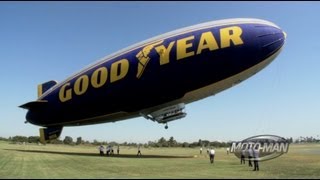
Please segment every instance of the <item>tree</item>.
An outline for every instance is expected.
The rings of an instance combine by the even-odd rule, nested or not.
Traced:
[[[115,146],[119,143],[116,143],[118,142],[112,141],[108,143],[108,145]]]
[[[161,147],[168,147],[168,144],[165,138],[163,137],[161,137],[158,141],[158,146]]]
[[[156,147],[156,142],[150,141],[148,141],[148,146],[152,147]]]
[[[189,143],[187,142],[183,142],[182,145],[182,147],[189,147]]]
[[[12,141],[15,142],[27,142],[28,140],[29,139],[25,136],[14,136],[13,138],[12,136]]]
[[[100,145],[101,143],[97,140],[95,138],[92,144],[95,145]]]
[[[5,137],[0,137],[0,140],[5,141],[9,140],[5,138],[3,138]]]
[[[177,145],[177,141],[173,139],[175,138],[171,137],[170,138],[168,142],[169,147],[175,147]]]
[[[82,144],[82,137],[78,137],[76,143],[76,145]]]
[[[202,145],[206,147],[207,146],[209,146],[210,142],[209,140],[203,140],[201,141]]]
[[[28,139],[28,143],[38,143],[40,141],[40,137],[38,136],[29,136]]]
[[[72,137],[68,136],[67,135],[63,141],[64,144],[72,144],[73,142],[73,141]]]

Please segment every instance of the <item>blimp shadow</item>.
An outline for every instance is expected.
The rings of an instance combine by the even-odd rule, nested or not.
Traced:
[[[52,151],[34,150],[30,150],[12,149],[3,149],[9,151],[14,151],[26,153],[31,153],[56,154],[62,155],[79,156],[90,156],[97,157],[116,158],[168,158],[166,159],[175,158],[193,158],[193,156],[185,156],[163,155],[150,155],[150,154],[138,156],[135,154],[116,154],[108,156],[105,155],[101,156],[100,154],[96,153],[91,153],[73,152],[62,152]]]

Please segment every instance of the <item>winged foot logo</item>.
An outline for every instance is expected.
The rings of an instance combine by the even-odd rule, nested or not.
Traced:
[[[161,42],[157,42],[149,45],[145,47],[140,51],[139,52],[136,56],[136,57],[139,61],[138,65],[138,69],[136,77],[139,78],[140,78],[142,74],[150,59],[149,54],[153,48],[157,45],[162,43],[164,41],[159,41]]]

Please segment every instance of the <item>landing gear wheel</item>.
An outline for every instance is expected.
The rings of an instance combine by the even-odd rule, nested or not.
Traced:
[[[165,128],[166,129],[168,129],[168,125],[166,123]]]

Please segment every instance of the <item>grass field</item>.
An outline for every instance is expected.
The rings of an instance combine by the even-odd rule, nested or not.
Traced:
[[[102,157],[98,155],[98,147],[90,146],[79,146],[51,145],[39,146],[34,144],[18,145],[0,141],[0,178],[87,178],[320,178],[320,144],[316,144],[290,145],[288,153],[272,160],[260,162],[260,171],[252,171],[251,166],[249,169],[247,161],[245,165],[240,165],[240,160],[232,154],[227,155],[224,149],[216,149],[216,155],[214,164],[209,164],[209,158],[205,155],[199,155],[199,148],[141,148],[142,157],[136,157],[137,148],[120,147],[120,155],[115,155],[111,157]]]

